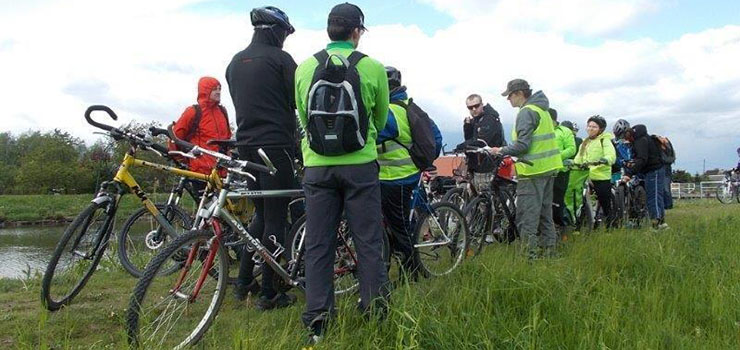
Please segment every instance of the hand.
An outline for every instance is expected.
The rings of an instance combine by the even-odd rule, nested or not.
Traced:
[[[501,148],[499,147],[492,147],[487,151],[491,154],[495,155],[500,153]]]
[[[472,122],[472,118],[471,116],[467,116],[464,120],[465,125],[466,124],[470,124]]]
[[[563,161],[563,165],[566,166],[572,166],[574,163],[572,159],[566,159],[564,160]]]
[[[630,181],[630,177],[626,175],[623,175],[621,179],[623,183],[624,181],[625,183]]]
[[[609,163],[609,161],[605,158],[600,158],[599,161],[599,163],[606,165],[610,164]]]

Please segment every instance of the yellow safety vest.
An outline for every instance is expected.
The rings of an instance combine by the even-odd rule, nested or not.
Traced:
[[[537,113],[539,119],[538,126],[535,130],[532,136],[532,141],[528,152],[520,157],[533,163],[531,166],[521,163],[516,163],[515,167],[518,175],[523,176],[532,176],[545,173],[562,168],[562,163],[560,155],[560,151],[556,141],[552,119],[548,111],[542,109],[535,105],[529,104],[521,108],[528,108]],[[516,124],[512,131],[512,140],[517,141]]]
[[[387,140],[377,146],[377,150],[378,156],[377,160],[380,166],[379,177],[380,180],[396,180],[405,178],[420,172],[413,162],[408,150],[412,143],[411,132],[406,109],[401,106],[394,104],[389,104],[390,111],[395,117],[399,133],[399,135],[395,140]]]

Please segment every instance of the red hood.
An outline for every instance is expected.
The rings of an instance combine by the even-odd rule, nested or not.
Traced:
[[[201,77],[198,83],[198,95],[197,100],[199,104],[204,107],[214,106],[218,103],[210,99],[211,91],[220,86],[220,84],[218,80],[212,77]]]

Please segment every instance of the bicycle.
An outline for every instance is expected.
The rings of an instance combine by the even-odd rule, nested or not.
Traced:
[[[733,174],[733,171],[728,171],[724,173],[725,177],[722,184],[717,187],[716,193],[716,197],[720,202],[724,204],[729,204],[733,202],[733,198],[740,204],[740,175],[736,174],[737,173]]]
[[[155,152],[165,158],[169,153],[166,148],[146,139],[141,135],[94,121],[90,115],[96,111],[104,111],[115,121],[118,117],[109,107],[96,105],[88,108],[85,113],[85,118],[88,123],[105,131],[116,140],[127,140],[131,145],[113,179],[102,183],[91,204],[79,214],[65,230],[54,251],[43,276],[41,286],[41,302],[48,310],[55,311],[68,304],[84,287],[100,262],[103,255],[108,246],[120,200],[125,193],[132,192],[141,200],[142,204],[162,228],[160,237],[156,238],[163,241],[178,236],[180,232],[175,226],[188,228],[188,223],[185,214],[173,209],[172,223],[149,198],[129,171],[130,167],[139,166],[148,167],[195,179],[205,181],[209,184],[219,184],[221,180],[217,172],[206,175],[169,166],[136,159],[135,154],[139,148]],[[174,268],[170,266],[165,272],[170,272]]]
[[[493,175],[489,182],[487,188],[482,188],[470,201],[465,207],[464,214],[470,227],[472,249],[467,254],[475,257],[481,253],[488,237],[492,238],[488,243],[511,243],[520,235],[516,226],[516,206],[514,196],[509,192],[508,188],[516,184],[515,180],[502,176],[498,171],[504,166],[510,166],[515,162],[531,165],[529,161],[512,157],[497,155],[490,155],[488,147],[482,147],[469,150],[487,155],[491,160],[494,167]]]
[[[254,198],[302,196],[303,191],[294,189],[257,191],[249,189],[245,183],[236,181],[236,177],[253,177],[249,172],[253,170],[274,175],[275,169],[263,151],[257,150],[265,165],[235,159],[224,154],[198,147],[178,139],[171,134],[172,138],[181,149],[188,149],[191,154],[206,154],[214,157],[219,165],[228,172],[216,199],[198,211],[196,219],[201,223],[198,229],[188,231],[163,248],[147,266],[142,277],[134,288],[126,315],[128,341],[134,347],[155,342],[157,347],[173,347],[177,349],[197,343],[210,326],[217,314],[224,297],[229,267],[229,261],[224,248],[244,246],[255,253],[255,259],[270,266],[283,283],[277,289],[282,290],[293,288],[304,289],[304,280],[300,273],[299,264],[292,258],[284,266],[280,261],[286,248],[278,242],[274,235],[269,238],[276,247],[274,251],[268,250],[258,238],[253,237],[229,209],[229,201]],[[168,275],[158,273],[167,262],[176,262],[179,269],[178,274]],[[230,240],[228,235],[235,235],[238,240]]]

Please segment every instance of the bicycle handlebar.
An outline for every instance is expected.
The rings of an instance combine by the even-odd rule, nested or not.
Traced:
[[[113,112],[111,108],[103,105],[93,105],[88,107],[85,113],[85,118],[89,124],[104,130],[109,131],[115,129],[114,127],[109,125],[97,122],[93,120],[91,116],[92,112],[99,111],[103,111],[107,113],[114,121],[118,119],[117,115]]]
[[[177,147],[187,152],[189,152],[195,148],[196,148],[196,146],[186,141],[179,139],[174,132],[173,128],[174,124],[174,122],[167,127],[167,134],[170,139],[177,145]]]
[[[488,151],[492,148],[485,145],[485,147],[468,147],[468,152],[477,153],[481,153],[493,159],[499,158],[503,158],[506,156],[499,154],[492,154]],[[520,163],[532,166],[533,164],[531,161],[517,157],[509,156],[515,163]]]
[[[159,128],[153,126],[149,128],[149,131],[151,135],[156,137],[157,136],[163,135],[169,138],[169,134],[167,129]]]

